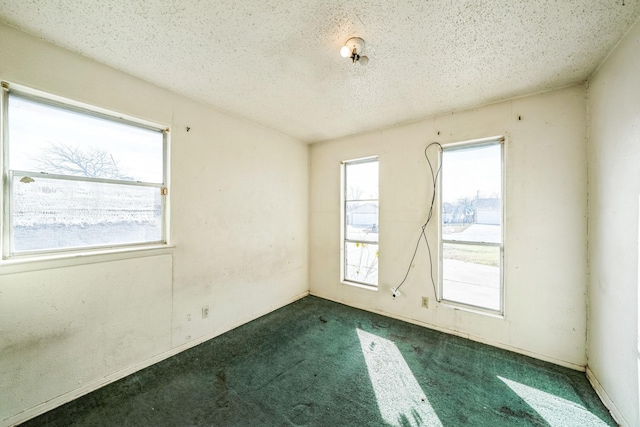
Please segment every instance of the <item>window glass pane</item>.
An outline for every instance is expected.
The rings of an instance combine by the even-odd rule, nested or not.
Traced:
[[[500,248],[497,246],[469,245],[453,243],[443,243],[443,296],[445,300],[453,301],[493,310],[500,310],[501,291],[500,286]]]
[[[345,280],[373,285],[377,285],[378,281],[378,244],[345,242]]]
[[[442,158],[443,162],[442,173],[442,239],[449,240],[501,243],[501,222],[502,218],[501,193],[502,186],[501,167],[501,143],[482,146],[448,150],[443,151]]]
[[[24,177],[16,175],[13,179],[12,189],[13,203],[11,207],[13,230],[13,244],[14,252],[34,251],[155,242],[162,242],[162,198],[159,188],[54,179]]]
[[[348,163],[345,168],[346,179],[345,200],[365,200],[378,199],[378,161],[368,161],[361,163]]]
[[[344,267],[344,275],[343,280],[377,286],[378,280],[378,242],[379,228],[378,177],[378,162],[377,158],[360,161],[346,162],[344,166],[344,177],[345,183],[343,203],[344,215],[343,229],[344,243],[343,259]]]
[[[369,202],[346,202],[345,214],[346,226],[346,231],[345,236],[347,240],[356,240],[372,242],[378,242],[378,201],[371,201]]]
[[[8,104],[9,132],[9,169],[109,179],[117,179],[163,184],[163,133],[109,120],[41,103],[33,100],[10,94]]]

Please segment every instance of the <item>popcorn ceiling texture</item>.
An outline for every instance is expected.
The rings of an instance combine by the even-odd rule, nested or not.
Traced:
[[[508,0],[369,1],[319,0],[206,1],[192,0],[107,1],[79,0],[52,1],[40,0],[0,0],[0,20],[54,43],[154,83],[307,142],[322,141],[496,101],[585,81],[640,15],[640,0],[538,0],[529,2]],[[370,59],[368,66],[353,65],[338,54],[343,43],[351,36],[361,36],[366,42],[365,53]]]

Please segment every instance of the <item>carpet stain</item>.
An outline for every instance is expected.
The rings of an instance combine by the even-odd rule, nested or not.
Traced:
[[[220,393],[215,402],[216,407],[222,409],[228,409],[230,406],[229,396],[227,382],[226,378],[226,374],[224,370],[219,370],[216,374],[220,388]]]
[[[325,319],[321,316],[320,315],[319,320],[323,323],[327,323],[327,320]]]
[[[531,414],[525,411],[521,410],[516,411],[506,406],[502,406],[499,411],[502,414],[511,417],[527,420],[535,426],[547,426],[543,423],[538,419]]]
[[[216,375],[222,386],[223,385],[226,389],[226,375],[225,371],[221,370],[219,371],[218,371]]]
[[[289,412],[288,420],[295,426],[301,427],[308,425],[312,421],[313,415],[313,407],[309,404],[298,404],[292,408]]]
[[[411,346],[413,350],[416,354],[421,355],[423,354],[423,348],[421,346],[411,345]]]
[[[372,327],[375,329],[386,329],[390,327],[390,324],[387,322],[377,320],[379,321],[373,321],[372,323]]]

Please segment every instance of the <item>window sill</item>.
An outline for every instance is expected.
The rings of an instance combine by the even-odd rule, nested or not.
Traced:
[[[20,273],[24,272],[67,267],[78,265],[107,262],[168,254],[172,254],[176,246],[164,245],[149,245],[149,246],[109,249],[102,249],[98,250],[69,253],[61,253],[48,255],[28,256],[10,259],[0,260],[0,275]]]

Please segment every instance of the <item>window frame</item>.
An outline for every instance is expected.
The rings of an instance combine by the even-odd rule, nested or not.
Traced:
[[[56,259],[61,257],[78,256],[146,249],[156,249],[169,246],[169,171],[170,131],[169,127],[88,104],[79,102],[17,84],[2,81],[0,97],[0,165],[3,190],[0,196],[0,211],[2,215],[0,222],[0,235],[2,256],[0,262],[27,261],[42,259]],[[159,132],[162,136],[162,183],[157,183],[105,178],[99,178],[18,170],[10,170],[9,165],[9,152],[10,148],[8,107],[10,95],[49,106],[142,129]],[[160,240],[146,242],[113,244],[14,252],[13,207],[13,179],[25,176],[65,181],[75,181],[141,187],[157,187],[161,197]]]
[[[438,293],[439,301],[452,307],[503,318],[505,313],[505,278],[504,255],[505,251],[506,187],[506,140],[504,136],[493,137],[443,144],[439,154],[440,167],[444,166],[443,157],[445,151],[493,145],[500,145],[501,210],[500,214],[501,226],[499,243],[485,242],[474,242],[443,239],[443,180],[441,179],[438,186],[438,198],[439,206],[438,213],[439,223],[437,230],[439,252],[438,261]],[[444,254],[443,245],[446,243],[476,245],[498,247],[500,264],[499,272],[500,276],[499,306],[498,310],[457,301],[444,299],[444,273],[443,268]]]
[[[378,199],[367,199],[361,201],[376,201],[378,204],[378,229],[380,220],[379,216],[380,210],[379,177],[379,155],[341,161],[341,191],[340,198],[341,202],[340,213],[340,280],[342,284],[358,287],[371,290],[377,290],[379,287],[379,275],[375,284],[346,279],[346,250],[345,248],[347,243],[353,243],[374,244],[378,246],[378,254],[380,238],[375,241],[351,239],[347,239],[347,222],[346,207],[348,202],[354,200],[347,200],[347,169],[348,165],[362,164],[365,163],[376,162],[378,166],[378,180],[377,184],[378,192]],[[378,274],[379,272],[379,256],[378,258]]]

